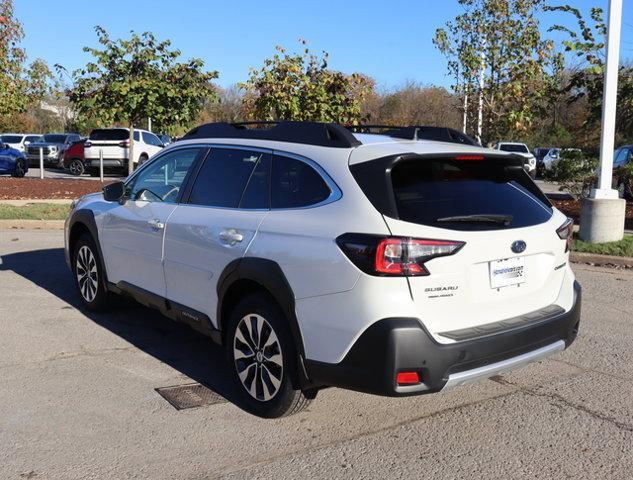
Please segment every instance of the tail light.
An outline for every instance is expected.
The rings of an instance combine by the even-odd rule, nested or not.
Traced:
[[[557,233],[560,238],[566,241],[566,245],[565,252],[569,252],[571,249],[573,241],[573,230],[574,224],[573,220],[568,218],[562,226],[557,229]]]
[[[128,140],[124,140],[120,142],[119,143],[118,145],[123,148],[129,148],[130,143],[128,138]]]
[[[459,251],[465,244],[464,242],[410,238],[406,237],[385,237],[363,234],[346,234],[337,238],[337,244],[352,262],[365,273],[376,276],[426,276],[431,275],[425,264],[434,258],[453,255]]]

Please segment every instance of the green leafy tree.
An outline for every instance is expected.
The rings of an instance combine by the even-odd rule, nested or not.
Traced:
[[[545,114],[547,107],[558,95],[557,82],[563,66],[563,56],[555,51],[553,41],[542,38],[538,16],[544,5],[544,0],[458,0],[465,12],[436,32],[435,43],[448,59],[449,72],[456,80],[454,88],[458,90],[474,92],[481,103],[483,119],[483,136],[490,141],[519,136],[528,131],[539,116]],[[468,113],[471,125],[479,103],[473,106],[472,101]]]
[[[371,89],[366,77],[357,74],[347,75],[328,68],[329,55],[324,52],[322,56],[312,55],[302,39],[303,53],[288,54],[283,47],[276,47],[277,52],[272,58],[266,59],[261,69],[251,69],[249,81],[239,84],[244,91],[244,109],[250,118],[265,120],[297,120],[347,123],[352,124],[361,122],[361,109],[364,98]]]
[[[13,0],[0,0],[0,129],[9,129],[19,121],[16,116],[24,112],[30,106],[37,103],[50,92],[52,75],[45,62],[39,59],[34,61],[30,66],[26,66],[26,54],[20,43],[24,36],[21,23],[14,16]]]
[[[181,52],[170,48],[171,44],[169,40],[160,41],[150,32],[139,34],[132,32],[129,39],[112,40],[104,28],[95,27],[101,48],[84,47],[84,51],[92,55],[95,59],[72,74],[73,86],[68,92],[69,98],[79,114],[92,118],[97,117],[104,126],[117,121],[130,127],[129,172],[133,171],[134,127],[151,118],[154,125],[164,131],[193,122],[206,101],[217,97],[211,81],[219,76],[216,71],[204,72],[204,61],[195,58],[184,62],[178,62]]]
[[[573,16],[577,23],[577,28],[573,29],[562,25],[556,25],[550,30],[562,32],[568,36],[563,43],[567,52],[576,56],[580,61],[579,65],[573,71],[569,82],[563,86],[562,91],[570,96],[570,102],[587,101],[589,110],[589,115],[585,125],[587,129],[598,126],[601,119],[602,109],[606,52],[606,44],[607,26],[604,19],[604,13],[602,9],[597,7],[592,8],[587,21],[580,10],[569,5],[545,7],[547,11],[563,13]],[[633,66],[625,64],[620,67],[619,74],[617,119],[616,124],[616,133],[621,141],[633,141]]]

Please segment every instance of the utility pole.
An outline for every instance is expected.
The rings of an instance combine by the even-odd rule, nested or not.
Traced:
[[[598,187],[592,191],[591,197],[583,201],[581,216],[580,238],[593,243],[601,243],[621,240],[624,235],[626,201],[619,198],[618,191],[612,188],[613,163],[616,121],[621,31],[622,19],[623,0],[609,0],[609,17],[603,100],[602,125],[600,156],[599,178]]]
[[[484,96],[485,81],[486,67],[486,54],[487,42],[484,38],[481,53],[481,59],[479,79],[479,95],[478,116],[477,139],[479,143],[483,145],[482,141],[483,131],[483,118]]]

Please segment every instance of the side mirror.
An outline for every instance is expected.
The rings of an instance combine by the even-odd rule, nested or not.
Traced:
[[[103,196],[106,201],[113,202],[120,202],[124,199],[125,191],[125,184],[122,182],[115,182],[105,186],[103,189]]]

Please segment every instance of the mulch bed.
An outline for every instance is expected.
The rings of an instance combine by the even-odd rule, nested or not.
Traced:
[[[558,209],[571,218],[578,224],[580,220],[581,202],[580,200],[552,200],[551,201]],[[626,230],[633,230],[633,202],[627,202],[625,225]]]
[[[74,179],[70,180],[66,179],[53,179],[21,178],[0,177],[0,200],[44,199],[75,199],[86,194],[100,191],[109,181],[102,183],[98,181]]]

